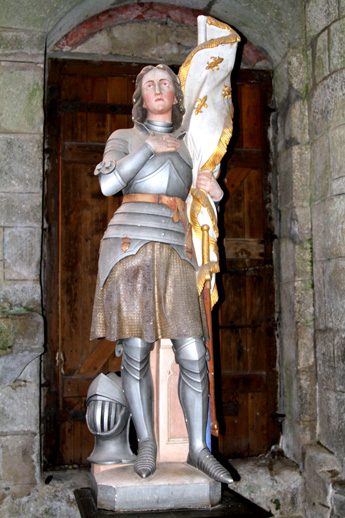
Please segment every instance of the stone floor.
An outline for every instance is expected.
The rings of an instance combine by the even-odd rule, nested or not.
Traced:
[[[233,490],[265,509],[271,512],[274,517],[285,518],[303,518],[302,507],[302,478],[296,465],[287,459],[275,454],[240,460],[240,459],[230,461],[232,465],[237,471],[241,479],[233,484]],[[44,473],[41,482],[32,492],[30,496],[15,500],[8,496],[1,504],[1,518],[81,518],[75,498],[74,490],[84,487],[90,487],[90,478],[89,471],[84,469],[68,469]]]

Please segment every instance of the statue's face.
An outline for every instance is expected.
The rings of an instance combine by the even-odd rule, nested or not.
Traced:
[[[167,71],[155,68],[143,76],[142,83],[143,106],[147,111],[147,119],[159,120],[169,122],[171,121],[172,107],[177,102],[172,81],[168,72]]]

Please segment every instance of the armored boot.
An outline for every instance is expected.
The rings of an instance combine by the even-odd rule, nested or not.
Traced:
[[[126,398],[128,402],[138,439],[138,455],[134,465],[134,470],[141,478],[146,478],[152,474],[156,468],[157,447],[154,432],[153,386],[152,377],[150,367],[150,353],[153,348],[154,344],[145,342],[138,338],[130,338],[121,341],[123,346],[121,372],[122,384]]]
[[[210,477],[219,482],[229,484],[234,481],[228,471],[217,461],[206,446],[206,429],[208,413],[208,374],[206,360],[206,349],[202,338],[198,337],[183,339],[172,339],[175,358],[180,367],[179,386],[178,384],[180,402],[183,409],[187,427],[189,442],[189,452],[187,463],[195,467]]]

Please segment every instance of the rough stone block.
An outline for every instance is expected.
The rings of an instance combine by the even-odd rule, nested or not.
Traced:
[[[41,195],[37,194],[2,193],[0,194],[0,225],[12,227],[17,226],[41,226],[42,214],[42,199]]]
[[[279,202],[280,210],[291,206],[293,199],[293,192],[292,169],[292,156],[291,149],[289,149],[279,154],[278,161],[278,167],[279,175],[278,179],[279,185]]]
[[[295,282],[295,294],[294,301],[296,321],[300,324],[313,330],[314,322],[314,314],[313,293],[313,289],[311,279],[308,280],[298,281]]]
[[[40,379],[40,364],[41,360],[40,356],[37,356],[36,358],[31,361],[30,362],[24,369],[20,375],[16,380],[16,381],[20,382],[20,381],[37,383],[37,380]],[[41,350],[43,355],[43,347]]]
[[[345,481],[341,479],[341,480],[337,481],[333,484],[332,503],[332,511],[331,518],[343,518],[345,515]]]
[[[335,378],[336,389],[341,392],[345,392],[345,331],[338,331],[335,335],[334,344],[336,379]]]
[[[298,100],[291,105],[290,112],[290,136],[288,136],[286,132],[286,137],[291,139],[291,141],[297,144],[303,144],[309,141],[308,120],[308,115],[307,102],[303,100]]]
[[[38,280],[40,271],[41,241],[41,228],[20,227],[15,228],[9,228],[5,229],[5,236],[4,240],[5,244],[5,280]]]
[[[22,314],[10,314],[0,317],[0,328],[2,331],[0,335],[1,339],[1,346],[4,346],[10,349],[10,351],[16,353],[26,351],[30,351],[42,347],[44,340],[44,330],[43,317],[36,313],[24,313]]]
[[[330,186],[331,170],[330,163],[329,142],[328,135],[324,135],[313,141],[311,148],[311,193],[312,201],[316,202],[327,197],[330,191]]]
[[[299,418],[304,421],[315,420],[316,416],[316,393],[315,389],[316,383],[316,378],[315,371],[316,370],[312,369],[308,371],[298,371],[299,391]],[[302,344],[298,344],[299,348]]]
[[[324,274],[325,296],[328,302],[327,305],[327,315],[328,327],[332,329],[345,329],[345,258],[337,258],[326,262],[324,268],[325,276]]]
[[[330,495],[332,482],[339,474],[341,467],[336,457],[321,446],[316,445],[314,446],[308,446],[305,451],[304,462],[304,467],[306,495],[306,511],[307,518],[328,518],[330,511]]]
[[[345,196],[336,196],[320,202],[312,207],[313,235],[313,242],[314,260],[319,261],[338,257],[343,255],[345,244],[345,233],[343,228],[345,215],[345,204],[344,202]]]
[[[41,289],[38,282],[30,281],[25,282],[15,282],[7,284],[0,284],[0,311],[6,313],[10,312],[25,313],[32,311],[39,313],[41,312]]]
[[[71,9],[60,0],[52,3],[42,0],[36,0],[35,5],[24,2],[21,3],[20,8],[18,6],[11,4],[5,4],[1,10],[0,15],[0,26],[5,27],[19,27],[42,30],[46,28],[48,29],[51,27],[47,27],[47,23],[54,24],[57,14],[57,9],[59,13],[58,19]]]
[[[344,163],[345,136],[345,124],[331,130],[329,135],[330,151],[330,161],[332,176],[334,178],[340,177],[344,178],[345,174]]]
[[[311,238],[310,230],[311,224],[310,211],[310,207],[297,207],[292,209],[281,210],[281,238],[288,238],[293,242],[295,246],[304,246],[305,240]]]
[[[342,18],[331,25],[330,30],[330,71],[332,72],[341,68],[344,68],[345,60],[345,18]]]
[[[294,369],[296,365],[295,349],[296,337],[296,325],[294,307],[294,282],[289,282],[280,284],[280,291],[282,311],[281,318],[281,334],[283,343],[285,344],[284,349],[284,360],[287,364],[286,367],[290,367],[292,364],[292,369]]]
[[[2,192],[35,193],[40,193],[42,188],[42,137],[33,135],[15,135],[0,135],[0,154],[2,158],[0,165],[0,173],[2,180],[0,188]]]
[[[131,22],[112,27],[112,28],[100,31],[77,46],[72,49],[72,52],[80,52],[85,53],[94,52],[94,48],[100,49],[100,54],[110,54],[128,56],[137,56],[139,51],[141,57],[157,57],[161,50],[157,47],[157,24],[154,22],[139,24],[135,22]],[[128,38],[128,33],[131,33],[131,38]]]
[[[317,40],[316,46],[315,57],[314,69],[315,77],[317,83],[321,81],[325,77],[329,74],[329,63],[328,34],[328,30],[324,30],[319,36]]]
[[[302,245],[295,248],[295,280],[307,280],[312,278],[312,251],[310,241],[304,240]]]
[[[331,23],[338,17],[338,0],[327,0],[327,3],[323,0],[310,0],[306,5],[306,22],[308,43],[313,38]]]
[[[309,207],[310,201],[310,149],[309,145],[300,145],[292,147],[292,167],[293,181],[294,203],[299,207]]]
[[[36,383],[16,382],[10,385],[0,385],[0,432],[5,433],[12,433],[29,432],[38,433],[39,425],[39,379]]]
[[[281,238],[280,243],[280,256],[281,278],[281,282],[285,283],[287,282],[291,282],[295,280],[295,264],[294,260],[295,256],[295,247],[293,243],[290,239],[286,238]]]
[[[310,121],[311,137],[313,138],[326,132],[332,127],[344,123],[345,113],[345,68],[334,73],[317,85],[311,96],[311,114]]]
[[[339,177],[332,180],[332,189],[333,195],[337,196],[340,195],[344,195],[345,193],[345,176],[341,177]]]
[[[302,445],[314,443],[317,441],[317,419],[313,420],[307,419],[306,420],[300,419],[299,423],[299,427],[298,431],[299,435],[299,440]]]
[[[319,390],[335,390],[336,369],[334,351],[334,332],[330,330],[315,332],[316,351],[316,356]]]
[[[324,267],[323,261],[318,261],[314,260],[313,265],[314,294],[315,318],[315,328],[319,330],[323,330],[327,328],[327,321],[326,317],[327,313],[327,301],[325,297],[324,276]]]
[[[314,330],[309,326],[302,325],[298,323],[297,326],[297,339],[298,343],[297,358],[297,363],[298,369],[310,369],[314,366],[315,362],[314,345]]]
[[[337,391],[323,389],[319,387],[318,394],[318,437],[320,442],[331,451],[335,451],[339,457],[344,457],[345,453],[344,435],[345,419],[345,394],[342,392],[335,392]],[[337,468],[339,472],[341,468]]]
[[[288,74],[289,82],[294,90],[305,100],[309,87],[310,69],[311,65],[308,54],[302,46],[298,46],[298,48],[294,48],[289,50],[288,55],[288,63],[289,67]]]
[[[5,280],[39,280],[41,231],[39,228],[20,227],[13,229],[6,229],[5,234]]]
[[[235,491],[265,509],[272,512],[275,517],[285,516],[294,517],[302,512],[303,506],[303,479],[297,464],[286,458],[282,457],[273,458],[267,455],[263,455],[257,458],[237,459],[232,459],[231,463],[241,475],[241,480],[236,483]]]
[[[44,62],[45,38],[44,32],[26,31],[11,29],[0,29],[0,59],[4,60],[32,62]]]
[[[39,64],[27,64],[7,62],[3,62],[0,66],[0,105],[2,108],[0,115],[0,130],[4,132],[34,132],[41,133],[43,129],[43,65]]]
[[[10,485],[19,486],[23,485],[27,486],[30,485],[34,486],[36,483],[36,466],[34,460],[36,453],[36,439],[34,434],[26,434],[24,435],[14,435],[2,437],[2,475],[1,486]]]
[[[278,102],[281,103],[287,99],[289,90],[289,86],[288,65],[287,60],[283,60],[275,69],[274,73],[273,82],[274,89]]]

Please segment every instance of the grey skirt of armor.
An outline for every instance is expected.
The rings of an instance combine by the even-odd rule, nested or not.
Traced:
[[[142,247],[137,254],[124,259],[114,266],[102,290],[97,280],[90,339],[105,337],[111,341],[133,337],[140,338],[147,342],[153,342],[161,338],[185,338],[193,336],[208,336],[207,325],[204,305],[202,296],[198,296],[196,281],[196,270],[186,261],[182,260],[173,248],[166,244],[155,242],[150,242]]]

